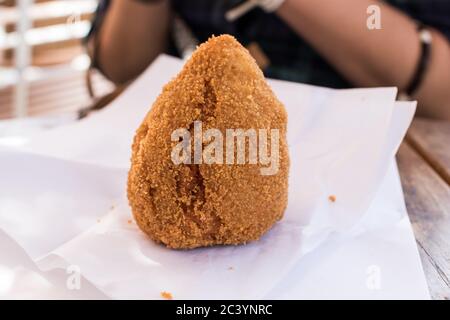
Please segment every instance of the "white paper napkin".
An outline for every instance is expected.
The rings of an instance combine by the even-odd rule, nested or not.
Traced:
[[[394,107],[395,88],[335,90],[280,81],[270,81],[274,92],[285,105],[289,115],[288,138],[291,161],[289,188],[289,203],[284,218],[259,241],[244,246],[207,248],[188,251],[173,251],[153,243],[129,220],[131,216],[125,197],[125,179],[129,164],[131,140],[136,129],[164,84],[181,68],[182,63],[175,59],[162,56],[106,109],[80,122],[55,129],[42,134],[25,147],[26,153],[0,153],[0,166],[11,168],[0,185],[0,218],[0,227],[13,237],[45,270],[73,263],[81,268],[82,274],[111,298],[159,298],[161,290],[172,292],[175,298],[263,298],[289,273],[302,256],[314,249],[331,235],[338,234],[344,235],[371,228],[370,219],[364,217],[414,113],[414,103]],[[336,202],[328,201],[330,195],[336,196]],[[402,217],[395,217],[390,222],[394,224]],[[11,184],[14,188],[8,193]]]

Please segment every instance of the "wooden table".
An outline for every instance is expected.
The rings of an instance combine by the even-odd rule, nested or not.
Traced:
[[[450,122],[435,121],[417,118],[413,122],[406,139],[402,144],[397,155],[397,159],[407,208],[414,231],[431,295],[433,299],[450,299]]]

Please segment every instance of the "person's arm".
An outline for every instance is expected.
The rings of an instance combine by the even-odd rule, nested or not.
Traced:
[[[328,61],[350,81],[359,86],[398,86],[400,91],[404,90],[412,78],[420,56],[420,47],[419,36],[414,21],[396,9],[384,3],[371,0],[318,0],[314,1],[304,0],[286,0],[277,11],[277,14],[308,42]],[[450,120],[450,49],[448,40],[438,31],[432,30],[433,40],[428,66],[421,84],[414,97],[419,101],[419,114]],[[377,4],[381,9],[381,30],[368,30],[366,22],[368,16],[367,11],[368,5]]]
[[[112,1],[100,28],[90,41],[95,42],[95,51],[96,63],[103,73],[111,80],[116,83],[124,83],[134,78],[142,72],[153,60],[159,54],[164,51],[167,45],[170,14],[170,5],[168,0],[154,0],[153,3],[143,3],[136,0],[112,0]]]

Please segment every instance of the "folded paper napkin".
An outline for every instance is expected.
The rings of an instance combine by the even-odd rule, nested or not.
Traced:
[[[76,264],[84,277],[111,298],[160,298],[161,291],[171,292],[175,298],[194,299],[216,298],[255,299],[265,297],[289,272],[302,256],[315,249],[330,236],[350,236],[384,225],[396,224],[402,217],[394,215],[382,220],[365,216],[412,118],[416,103],[395,103],[396,88],[335,90],[281,81],[269,80],[276,95],[285,105],[288,115],[288,140],[291,163],[289,186],[289,203],[283,219],[258,241],[241,246],[212,247],[185,251],[174,251],[153,243],[137,227],[132,218],[125,196],[126,175],[129,167],[130,147],[135,130],[165,83],[181,69],[182,61],[162,55],[120,96],[107,108],[81,121],[41,133],[20,149],[0,149],[0,165],[5,169],[0,182],[0,228],[12,237],[44,271]]]

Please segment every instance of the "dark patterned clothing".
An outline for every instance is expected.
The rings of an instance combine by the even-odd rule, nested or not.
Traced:
[[[212,35],[219,35],[225,33],[234,35],[244,46],[250,43],[257,43],[269,60],[271,64],[263,70],[267,77],[336,88],[344,88],[352,86],[307,43],[279,18],[274,14],[269,14],[258,8],[251,11],[232,23],[228,22],[225,18],[225,12],[239,4],[243,0],[172,0],[172,8],[186,23],[199,41],[204,42]],[[416,19],[439,30],[450,39],[450,0],[390,0],[389,3]],[[97,30],[108,7],[110,0],[101,0],[93,25],[90,35]],[[172,44],[169,54],[178,55]]]

